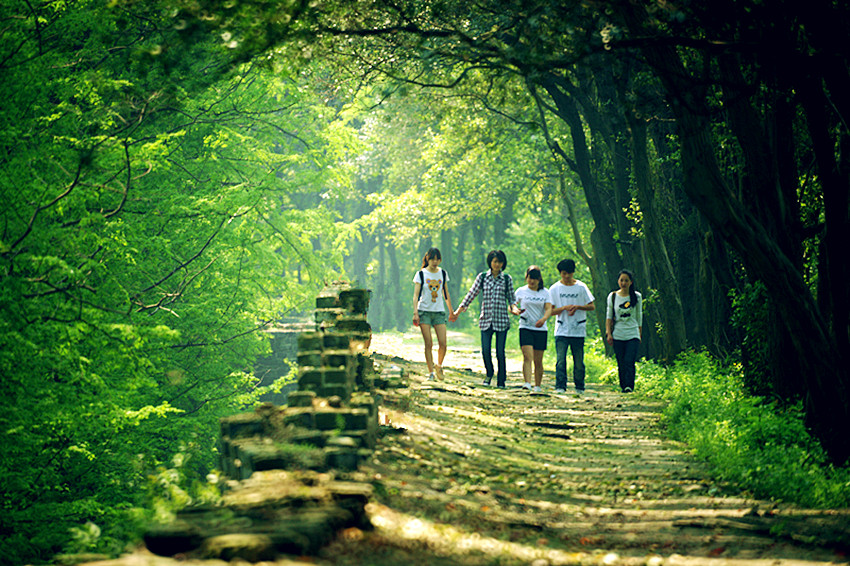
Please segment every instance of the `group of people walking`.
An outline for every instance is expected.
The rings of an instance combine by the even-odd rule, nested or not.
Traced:
[[[585,388],[584,342],[586,337],[587,313],[595,310],[594,297],[587,285],[575,278],[576,263],[571,259],[561,260],[556,266],[561,278],[547,289],[539,266],[528,266],[525,275],[525,285],[514,291],[513,278],[504,271],[508,264],[506,256],[501,250],[491,250],[486,259],[487,270],[479,273],[457,309],[453,310],[447,284],[450,276],[439,266],[442,260],[440,250],[432,247],[423,258],[421,269],[414,276],[414,306],[413,323],[421,328],[430,380],[443,379],[442,365],[447,351],[446,324],[457,320],[479,294],[482,298],[479,320],[482,356],[486,375],[484,384],[489,386],[495,374],[497,387],[505,387],[507,374],[505,350],[511,315],[519,317],[519,341],[523,356],[523,388],[542,391],[543,359],[548,339],[547,319],[555,316],[556,375],[555,392],[565,393],[568,385],[567,355],[571,350],[573,362],[573,378],[576,391],[582,393]],[[606,339],[613,347],[617,358],[620,387],[623,392],[632,392],[635,386],[635,364],[642,335],[642,297],[635,289],[633,273],[623,269],[618,275],[618,289],[609,293],[606,309]],[[433,361],[433,328],[438,340],[437,361]],[[495,336],[496,364],[494,368],[492,352]]]

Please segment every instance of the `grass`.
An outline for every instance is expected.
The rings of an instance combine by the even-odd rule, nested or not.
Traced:
[[[775,401],[750,395],[746,392],[740,367],[725,367],[705,353],[686,353],[668,368],[649,362],[641,362],[638,372],[641,392],[663,399],[667,404],[664,413],[664,421],[672,437],[685,443],[699,457],[707,461],[718,479],[733,482],[759,498],[780,500],[812,508],[850,508],[850,468],[831,466],[823,450],[805,426],[803,410],[800,405],[782,405]]]

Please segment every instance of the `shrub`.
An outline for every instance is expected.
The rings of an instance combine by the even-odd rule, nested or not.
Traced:
[[[850,469],[831,467],[822,448],[806,429],[801,404],[783,405],[773,400],[748,394],[740,365],[723,367],[706,353],[684,353],[672,367],[667,368],[648,362],[641,363],[642,388],[647,394],[660,397],[669,402],[662,418],[672,437],[689,445],[697,456],[708,461],[718,479],[729,481],[751,491],[756,497],[777,499],[811,507],[828,508],[847,507],[850,503]]]

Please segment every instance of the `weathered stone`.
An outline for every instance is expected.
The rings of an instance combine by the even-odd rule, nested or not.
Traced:
[[[243,413],[227,417],[220,420],[221,430],[222,436],[233,438],[247,437],[264,434],[265,430],[265,421],[263,417],[256,413],[252,412],[250,413]]]
[[[318,296],[316,300],[316,309],[331,309],[340,307],[339,295],[329,293]]]
[[[298,379],[299,389],[301,391],[310,391],[317,392],[324,386],[324,372],[322,372],[320,368],[302,368]]]
[[[344,313],[343,309],[335,308],[322,308],[320,309],[316,309],[314,316],[316,323],[323,327],[333,326]]]
[[[323,385],[343,385],[348,384],[351,380],[349,376],[349,372],[342,368],[323,368]]]
[[[290,407],[285,411],[279,420],[280,424],[285,425],[291,425],[304,428],[313,428],[315,425],[314,415],[312,406],[308,407],[294,408]]]
[[[324,349],[339,350],[348,350],[350,347],[350,339],[349,335],[330,330],[330,331],[324,333],[323,338],[323,345]]]
[[[196,526],[184,521],[175,521],[169,524],[152,526],[144,533],[143,538],[146,547],[153,553],[162,556],[172,556],[176,554],[189,552],[199,547],[203,541],[203,537]]]
[[[335,326],[338,332],[348,332],[364,334],[371,334],[371,325],[369,324],[365,315],[347,315],[340,317]]]
[[[318,332],[307,332],[299,334],[298,338],[298,347],[299,351],[315,351],[323,349],[324,333]]]
[[[312,407],[314,401],[317,395],[312,391],[300,390],[291,392],[288,397],[288,403],[289,407]]]
[[[306,352],[299,352],[297,356],[298,364],[301,367],[321,367],[324,363],[323,357],[321,351],[308,351]]]
[[[215,558],[230,561],[238,559],[255,562],[274,560],[277,554],[275,545],[270,537],[265,535],[236,533],[238,534],[226,534],[212,537],[205,540],[201,548],[200,553],[203,558]]]
[[[371,291],[364,289],[350,289],[339,292],[339,302],[342,307],[351,312],[365,315],[368,311],[369,304],[371,295]]]
[[[327,447],[342,448],[355,449],[359,447],[359,442],[351,437],[347,436],[334,436],[336,437],[329,438],[326,444]]]
[[[326,409],[324,410],[317,410],[314,415],[315,417],[316,428],[320,430],[342,430],[345,422],[343,414],[343,411]]]
[[[369,413],[368,409],[359,408],[355,409],[351,409],[343,414],[344,422],[344,430],[360,430],[369,428]]]
[[[347,384],[342,385],[326,385],[317,393],[325,397],[339,396],[345,403],[349,401],[351,394],[351,387]]]
[[[326,454],[328,465],[335,469],[343,471],[353,471],[358,468],[361,458],[359,453],[356,449],[342,448],[326,448]]]
[[[347,350],[325,350],[322,354],[321,358],[322,366],[334,368],[343,367],[351,367],[352,369],[356,369],[356,355]]]

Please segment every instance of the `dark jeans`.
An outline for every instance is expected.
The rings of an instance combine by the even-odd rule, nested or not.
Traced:
[[[637,337],[629,340],[613,340],[613,348],[617,359],[618,367],[619,383],[622,391],[627,387],[634,391],[636,372],[635,364],[637,359],[640,341]]]
[[[585,365],[583,360],[584,354],[584,338],[580,337],[574,337],[556,336],[556,389],[566,389],[567,385],[567,354],[569,349],[572,349],[574,382],[576,389],[582,391],[585,387]]]
[[[494,374],[491,347],[493,334],[496,334],[496,354],[498,366],[497,381],[497,386],[504,387],[506,382],[506,358],[505,349],[508,330],[500,331],[494,331],[491,327],[485,330],[481,330],[481,335],[482,355],[488,383],[492,378]]]

